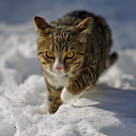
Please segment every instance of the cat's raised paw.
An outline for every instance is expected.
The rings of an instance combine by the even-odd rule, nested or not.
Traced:
[[[63,104],[71,104],[79,98],[79,95],[74,95],[69,92],[65,87],[62,91],[61,95],[61,99],[63,102]]]

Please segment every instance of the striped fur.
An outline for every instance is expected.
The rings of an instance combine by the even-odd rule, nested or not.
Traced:
[[[88,87],[94,87],[96,82],[103,71],[113,64],[117,58],[117,54],[115,53],[110,55],[111,46],[112,46],[111,32],[104,18],[85,11],[75,11],[65,15],[64,17],[60,18],[56,21],[52,22],[49,25],[43,18],[35,18],[35,22],[39,33],[38,42],[38,54],[41,65],[45,79],[48,88],[49,100],[49,113],[55,113],[61,104],[63,103],[60,96],[64,87],[72,94],[77,95],[79,94]],[[55,59],[51,59],[47,58],[45,52],[46,50],[50,50],[58,57],[60,62],[64,65],[64,72],[67,74],[63,77],[58,78],[52,73],[52,69]],[[73,50],[77,54],[71,59],[66,59],[65,56],[66,52]]]

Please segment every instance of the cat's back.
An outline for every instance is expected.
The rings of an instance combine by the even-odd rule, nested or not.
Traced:
[[[93,17],[94,22],[95,22],[96,25],[98,22],[102,24],[106,24],[106,23],[103,17],[99,16],[96,15],[90,12],[84,11],[84,10],[82,11],[73,11],[69,13],[68,13],[62,17],[58,19],[55,21],[51,22],[52,25],[57,26],[73,26],[77,25],[84,19],[88,17]]]

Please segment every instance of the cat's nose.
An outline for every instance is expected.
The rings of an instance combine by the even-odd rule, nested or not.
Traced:
[[[58,65],[57,64],[56,68],[59,72],[62,68],[62,66]]]

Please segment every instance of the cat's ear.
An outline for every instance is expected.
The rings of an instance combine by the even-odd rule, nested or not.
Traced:
[[[88,29],[88,28],[92,26],[93,22],[93,18],[92,17],[88,17],[83,20],[76,26],[79,31],[81,32]]]
[[[35,16],[34,19],[35,24],[37,28],[37,30],[41,35],[43,33],[46,28],[51,28],[53,26],[51,26],[41,17]]]
[[[86,41],[86,35],[90,34],[92,29],[91,28],[93,24],[93,18],[92,17],[88,17],[86,18],[79,23],[76,27],[76,30],[79,31],[80,35],[79,33],[79,40],[81,43],[85,43]]]

